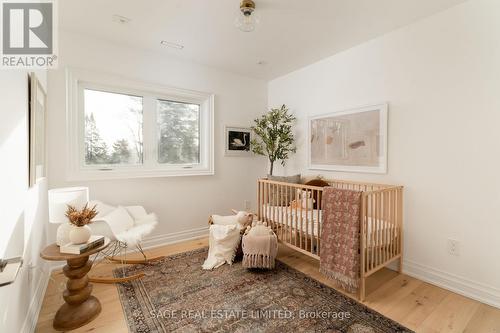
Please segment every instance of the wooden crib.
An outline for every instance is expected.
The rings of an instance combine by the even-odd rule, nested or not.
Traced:
[[[399,261],[399,271],[402,272],[403,230],[403,186],[398,186],[334,180],[328,182],[331,186],[341,189],[346,189],[362,191],[362,204],[360,214],[360,266],[360,277],[359,298],[362,302],[365,298],[366,286],[366,279],[378,270],[395,261]],[[267,222],[277,234],[280,243],[309,256],[319,260],[322,225],[321,199],[323,188],[314,186],[273,181],[265,179],[258,179],[258,219]],[[298,200],[299,192],[304,197],[310,197],[316,200],[304,200],[304,208],[302,204],[294,205],[293,200]]]

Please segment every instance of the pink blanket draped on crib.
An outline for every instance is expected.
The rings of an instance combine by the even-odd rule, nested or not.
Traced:
[[[360,219],[361,199],[362,192],[350,190],[337,189],[332,187],[324,187],[322,199],[323,217],[320,251],[320,272],[338,282],[346,291],[354,293],[358,290],[359,283],[360,261],[359,246]]]

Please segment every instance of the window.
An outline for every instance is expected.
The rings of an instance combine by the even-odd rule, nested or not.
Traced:
[[[85,135],[84,139],[85,151],[85,165],[128,164],[143,164],[143,98],[138,96],[134,96],[88,89],[84,89],[84,112],[85,120],[84,125]]]
[[[174,176],[197,175],[209,175],[214,173],[213,160],[213,95],[209,94],[172,88],[154,87],[84,72],[70,71],[68,75],[68,159],[69,179],[74,180]]]
[[[185,103],[161,100],[157,100],[157,121],[159,138],[158,139],[158,162],[164,164],[198,164],[200,161],[200,135],[199,137],[200,106],[196,104]]]

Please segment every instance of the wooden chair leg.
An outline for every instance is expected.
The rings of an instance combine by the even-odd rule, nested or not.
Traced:
[[[139,273],[137,274],[121,278],[116,278],[96,277],[89,277],[89,281],[95,283],[110,284],[127,282],[139,279],[145,276],[145,274],[143,273]]]
[[[145,259],[122,259],[114,257],[108,257],[107,259],[115,263],[120,264],[118,263],[129,264],[145,264],[153,262],[158,261],[164,258],[166,256],[155,256],[157,257],[153,257]]]

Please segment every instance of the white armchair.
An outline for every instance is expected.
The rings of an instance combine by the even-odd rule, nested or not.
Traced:
[[[143,206],[120,206],[116,207],[105,204],[99,201],[90,201],[89,206],[96,206],[98,214],[94,219],[93,223],[89,225],[94,235],[103,235],[109,238],[112,243],[103,255],[110,261],[123,264],[134,264],[145,263],[161,259],[163,256],[148,258],[144,252],[141,245],[141,241],[154,230],[158,222],[156,215],[152,213],[148,214]],[[112,283],[128,281],[142,277],[145,275],[141,273],[133,276],[118,279],[114,278],[91,278],[92,282],[101,283]],[[144,259],[127,259],[127,249],[133,249],[139,251],[142,255]]]

